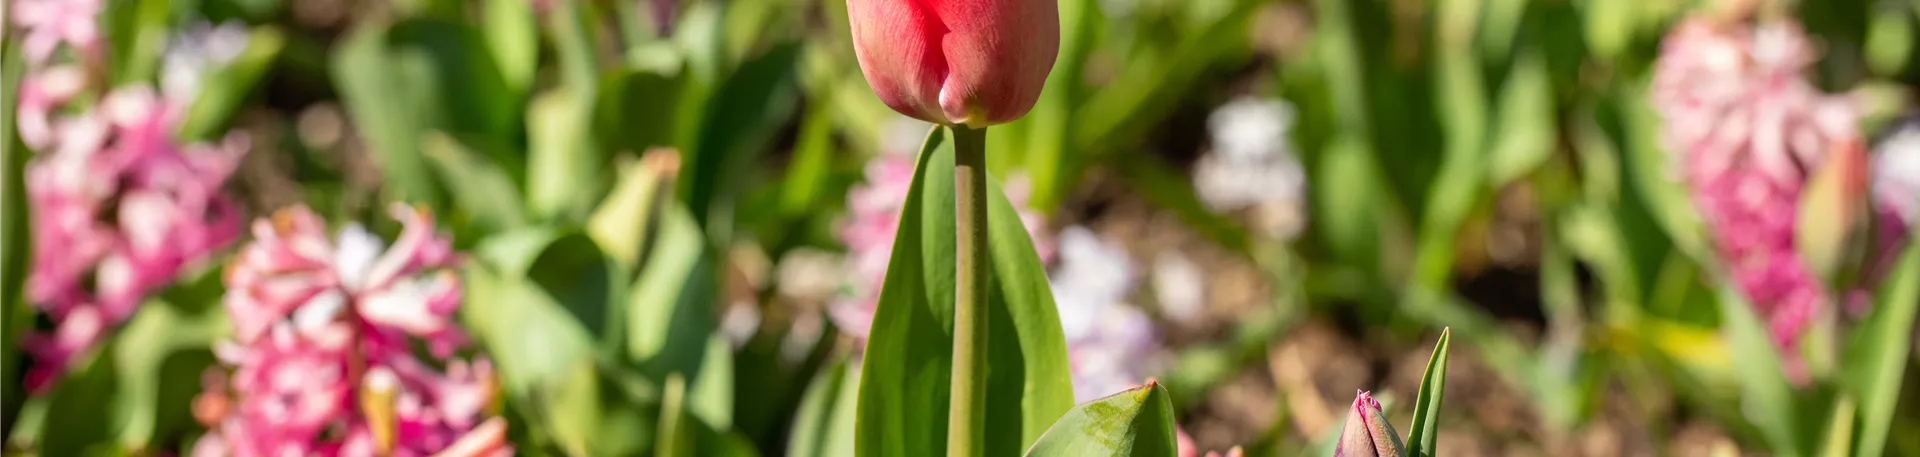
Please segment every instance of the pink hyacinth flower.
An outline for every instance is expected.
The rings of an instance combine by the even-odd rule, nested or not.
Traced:
[[[97,46],[100,36],[97,19],[103,7],[102,0],[16,0],[11,3],[10,20],[27,32],[22,44],[29,62],[43,62],[50,58],[57,47],[63,43],[78,49],[91,49]]]
[[[340,312],[343,306],[352,306],[356,315],[366,323],[439,342],[435,351],[450,350],[444,345],[461,340],[449,321],[461,298],[459,285],[451,269],[456,261],[449,241],[435,234],[432,220],[422,209],[396,204],[390,213],[403,224],[401,236],[391,248],[383,248],[379,239],[356,225],[341,230],[337,241],[328,237],[317,216],[303,207],[283,210],[270,220],[255,221],[253,232],[258,241],[243,250],[228,273],[229,290],[224,301],[235,327],[236,338],[245,343],[258,337],[274,322],[303,311],[321,322]]]
[[[1795,24],[1776,22],[1757,25],[1727,24],[1696,18],[1679,25],[1667,36],[1655,66],[1651,100],[1664,119],[1663,141],[1677,154],[1679,168],[1706,223],[1727,274],[1768,324],[1777,346],[1791,350],[1817,310],[1828,304],[1827,292],[1805,263],[1795,245],[1796,215],[1808,174],[1838,142],[1857,141],[1857,108],[1847,99],[1821,93],[1800,75],[1814,60],[1812,46]]]
[[[448,239],[438,234],[432,220],[423,209],[396,203],[391,214],[402,223],[401,233],[391,247],[360,226],[350,224],[329,238],[321,220],[304,206],[286,209],[253,225],[257,241],[244,249],[228,271],[226,304],[238,341],[223,360],[236,367],[232,393],[239,401],[241,414],[201,413],[202,421],[219,424],[214,433],[195,446],[196,455],[364,455],[425,456],[447,451],[459,455],[504,455],[512,451],[503,441],[503,422],[483,422],[483,415],[495,392],[491,365],[485,360],[448,360],[440,371],[416,358],[412,341],[422,339],[437,357],[445,358],[466,341],[449,321],[461,302],[459,278],[450,270],[459,262]],[[313,373],[288,392],[263,387],[260,372],[297,369]],[[254,414],[248,405],[290,403],[311,407],[285,406],[282,411],[329,411],[315,423],[302,414]],[[217,384],[209,384],[205,404],[216,405],[228,394]],[[292,352],[283,347],[334,349],[334,341],[344,341],[335,352]],[[358,367],[337,377],[325,367]]]
[[[18,133],[23,143],[33,149],[46,149],[54,143],[56,136],[53,114],[58,107],[80,93],[86,86],[86,77],[82,69],[76,66],[62,65],[40,70],[22,79],[17,98],[16,123]]]
[[[98,315],[104,329],[130,318],[145,297],[169,284],[188,264],[199,261],[236,237],[239,219],[238,208],[220,191],[247,147],[246,138],[236,136],[219,145],[177,145],[170,137],[178,122],[176,104],[143,87],[131,87],[112,91],[88,111],[46,123],[51,132],[23,174],[31,213],[33,265],[26,283],[26,300],[56,321],[56,327],[67,327],[63,320],[81,306]],[[33,89],[36,108],[50,110],[77,91],[56,68],[40,75]],[[36,357],[36,366],[63,367],[68,361]],[[69,357],[85,348],[44,352],[38,355]]]
[[[352,407],[348,400],[354,387],[348,365],[353,336],[350,327],[337,323],[318,330],[297,333],[287,325],[276,326],[269,336],[252,346],[229,348],[222,351],[222,361],[238,367],[231,380],[234,391],[249,392],[238,401],[238,422],[247,426],[257,426],[254,432],[228,435],[236,455],[283,455],[288,449],[299,449],[302,456],[311,451],[311,438]]]
[[[40,362],[27,372],[24,384],[32,391],[44,391],[60,375],[65,372],[70,362],[80,353],[90,348],[103,337],[107,323],[104,316],[93,306],[78,306],[61,318],[56,329],[50,334],[27,336],[22,342],[22,350]]]
[[[251,228],[255,241],[240,252],[226,272],[227,289],[223,301],[235,331],[235,338],[242,343],[249,343],[264,335],[274,322],[337,284],[331,270],[333,249],[317,216],[303,208],[279,211],[270,219],[256,220]]]
[[[1158,369],[1156,357],[1159,341],[1153,323],[1142,311],[1126,302],[1138,283],[1139,271],[1123,246],[1101,239],[1085,227],[1073,226],[1063,230],[1059,237],[1059,257],[1049,280],[1065,337],[1076,402],[1086,402],[1140,385]]]

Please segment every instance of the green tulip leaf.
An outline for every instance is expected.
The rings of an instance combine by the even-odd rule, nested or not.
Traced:
[[[1723,286],[1718,301],[1722,317],[1722,327],[1734,357],[1734,367],[1738,374],[1743,403],[1751,408],[1746,415],[1760,430],[1774,452],[1779,455],[1805,455],[1800,448],[1798,417],[1794,402],[1794,393],[1784,376],[1776,347],[1768,336],[1766,326],[1753,312],[1744,296],[1731,286]]]
[[[113,417],[118,406],[114,404],[116,392],[123,388],[126,382],[112,363],[114,347],[109,345],[89,354],[78,355],[61,381],[54,386],[44,399],[34,399],[44,402],[38,436],[33,438],[36,449],[44,455],[65,455],[78,456],[109,449],[110,443],[114,443],[111,425],[102,419]],[[30,414],[23,413],[21,419],[25,422],[30,421]]]
[[[644,374],[659,380],[676,371],[696,380],[703,376],[704,351],[717,326],[714,303],[718,289],[713,260],[699,228],[686,208],[672,203],[655,216],[659,219],[654,247],[641,264],[640,275],[629,291],[628,306],[623,321],[627,334],[624,356],[639,366]]]
[[[0,332],[7,336],[0,339],[0,425],[0,438],[10,435],[23,400],[18,370],[20,357],[17,335],[31,324],[31,311],[26,305],[22,296],[29,254],[27,213],[23,172],[29,153],[19,141],[14,109],[0,109]],[[0,82],[0,99],[16,101],[19,77],[25,70],[17,47],[8,42],[0,56]]]
[[[421,135],[430,130],[441,130],[463,139],[471,137],[491,140],[479,144],[499,144],[513,133],[516,113],[502,77],[479,33],[460,24],[432,19],[410,19],[390,25],[364,25],[349,33],[333,50],[331,70],[344,107],[367,144],[370,153],[399,199],[441,207],[445,196],[420,150]]]
[[[1079,456],[1153,457],[1172,457],[1177,453],[1175,422],[1171,397],[1165,388],[1157,383],[1150,382],[1146,385],[1074,407],[1047,430],[1025,455],[1030,457]]]
[[[499,68],[504,83],[515,94],[524,93],[532,82],[538,63],[539,45],[532,2],[517,0],[486,0],[483,7],[484,23],[488,31],[485,35],[488,46]]]
[[[1415,402],[1414,420],[1407,437],[1408,454],[1415,457],[1429,457],[1436,454],[1439,423],[1438,419],[1445,388],[1445,380],[1449,361],[1450,329],[1444,329],[1438,340],[1422,379]]]
[[[687,457],[702,456],[725,457],[757,457],[759,453],[752,442],[736,432],[727,431],[727,426],[712,424],[703,420],[699,411],[700,386],[692,385],[678,373],[672,373],[667,376],[664,386],[659,419],[656,424],[656,437],[653,455],[657,457]]]
[[[855,410],[859,383],[859,367],[844,360],[822,370],[807,387],[794,418],[794,423],[787,449],[788,457],[837,457],[853,455]]]
[[[1880,455],[1885,451],[1902,388],[1916,314],[1920,311],[1920,243],[1910,243],[1876,295],[1871,317],[1861,321],[1864,325],[1857,333],[1847,365],[1851,369],[1847,383],[1858,402],[1861,420],[1859,424],[1860,436],[1854,455],[1860,457]]]
[[[421,139],[420,150],[441,181],[446,183],[455,209],[449,216],[455,220],[461,218],[482,233],[496,233],[524,228],[528,223],[518,186],[511,175],[498,164],[470,149],[453,137],[439,132],[430,132]]]
[[[614,300],[618,295],[616,291],[624,290],[626,280],[616,275],[617,269],[591,238],[582,232],[571,231],[551,241],[534,259],[526,271],[524,280],[533,285],[569,314],[598,341],[603,345],[611,338],[617,337],[619,330],[607,317],[618,312],[619,306]]]
[[[685,377],[678,373],[671,373],[666,377],[661,406],[661,416],[657,423],[656,439],[653,455],[660,457],[691,457],[696,455],[694,451],[696,438],[688,423],[691,419],[685,411],[687,392]]]
[[[675,63],[671,68],[659,70],[626,68],[616,69],[601,79],[596,106],[595,131],[602,136],[601,141],[610,151],[641,152],[654,147],[674,146],[674,137],[681,123],[692,124],[678,114],[688,82],[687,73],[682,64]]]
[[[584,95],[571,90],[561,89],[536,96],[530,103],[526,120],[529,139],[527,178],[527,203],[535,216],[550,221],[572,222],[585,217],[603,190],[605,159],[591,132],[593,108],[591,94]]]
[[[134,84],[151,80],[157,72],[168,37],[168,23],[175,13],[176,2],[169,0],[113,0],[108,2],[102,10],[99,32],[105,35],[107,49],[111,50],[107,68],[111,69],[112,83],[116,86]]]
[[[1497,119],[1488,160],[1490,186],[1497,188],[1525,175],[1545,163],[1555,150],[1558,132],[1552,83],[1545,57],[1534,48],[1523,49],[1501,89]]]
[[[747,186],[752,164],[767,150],[781,127],[785,125],[797,107],[800,94],[796,81],[800,46],[794,42],[776,46],[745,62],[721,84],[704,106],[704,114],[692,144],[682,146],[688,153],[677,191],[701,226],[707,230],[717,245],[724,245],[723,235],[731,233],[725,226],[735,201]]]
[[[861,377],[856,428],[856,456],[939,455],[945,453],[953,343],[956,258],[954,155],[942,132],[935,131],[921,151],[914,182],[906,197],[885,283],[872,324]],[[1063,336],[1045,273],[1015,210],[996,185],[988,184],[990,269],[987,323],[989,334],[985,454],[1014,455],[1026,448],[1072,406],[1072,391]]]
[[[600,426],[600,404],[596,365],[593,358],[593,342],[587,329],[539,286],[521,276],[554,235],[538,232],[521,232],[497,236],[477,248],[480,261],[466,268],[467,303],[461,308],[462,327],[469,329],[499,370],[502,389],[508,400],[528,417],[531,426],[550,435],[559,447],[574,455],[584,455]]]
[[[142,449],[158,439],[182,432],[193,422],[189,408],[192,397],[203,390],[202,373],[216,362],[209,350],[217,340],[225,338],[228,328],[224,309],[216,306],[192,309],[184,305],[150,300],[135,315],[110,341],[113,366],[120,381],[116,394],[114,419],[122,444],[132,449]],[[207,274],[201,281],[218,281],[221,275]],[[206,303],[216,302],[217,298],[207,297]]]

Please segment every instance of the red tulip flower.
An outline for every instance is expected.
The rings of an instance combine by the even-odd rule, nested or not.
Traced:
[[[847,0],[856,54],[869,85],[886,105],[905,115],[934,123],[979,128],[1019,119],[1033,107],[1057,56],[1059,37],[1058,13],[1055,0]]]

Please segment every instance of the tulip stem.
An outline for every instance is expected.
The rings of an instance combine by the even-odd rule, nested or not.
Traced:
[[[987,348],[989,343],[987,300],[989,293],[988,263],[987,174],[984,155],[985,130],[951,125],[955,154],[955,182],[957,213],[957,263],[953,358],[948,430],[948,457],[976,457],[984,455],[987,372]]]

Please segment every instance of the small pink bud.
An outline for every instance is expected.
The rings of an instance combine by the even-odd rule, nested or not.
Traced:
[[[1335,457],[1406,457],[1405,446],[1386,418],[1379,403],[1372,398],[1369,392],[1358,391],[1335,452]]]
[[[933,123],[979,127],[1009,122],[1023,116],[1033,107],[1058,54],[1059,22],[1055,0],[847,0],[855,52],[868,83],[884,103],[902,114]]]

